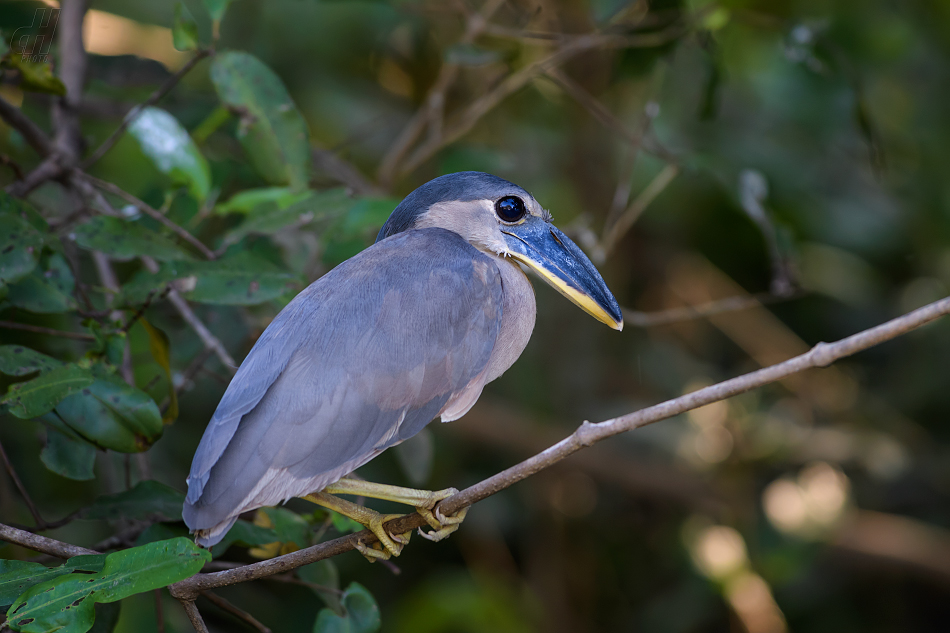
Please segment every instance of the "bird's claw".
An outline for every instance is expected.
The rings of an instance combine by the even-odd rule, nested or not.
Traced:
[[[434,510],[426,509],[424,513],[421,508],[417,509],[429,525],[433,530],[430,532],[424,532],[421,527],[417,530],[422,537],[434,542],[441,541],[457,530],[467,514],[468,507],[463,508],[453,515],[445,516],[437,506]]]

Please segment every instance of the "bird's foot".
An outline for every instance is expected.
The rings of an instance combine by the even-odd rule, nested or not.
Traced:
[[[398,514],[383,514],[324,492],[314,492],[302,498],[335,511],[356,521],[371,531],[378,538],[380,548],[370,548],[362,543],[357,544],[357,549],[371,561],[380,558],[387,559],[391,556],[399,556],[404,545],[408,543],[411,532],[400,534],[390,534],[385,527],[385,523],[402,516]]]
[[[431,499],[425,506],[416,506],[417,512],[424,518],[433,531],[428,532],[418,529],[420,536],[435,542],[441,541],[457,530],[467,514],[468,507],[463,508],[454,514],[447,516],[443,514],[437,504],[441,501],[457,493],[457,489],[449,488],[444,490],[431,492]]]
[[[393,556],[399,556],[404,546],[409,542],[411,535],[411,531],[400,534],[395,534],[389,533],[380,523],[378,530],[371,526],[367,526],[380,540],[370,546],[367,545],[360,540],[357,541],[355,547],[370,563],[376,562],[378,560],[388,560]],[[383,523],[392,518],[400,515],[381,515],[383,518]],[[381,534],[386,536],[390,541],[390,545],[384,545],[385,542],[381,536]]]

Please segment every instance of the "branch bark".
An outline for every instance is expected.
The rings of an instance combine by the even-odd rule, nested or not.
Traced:
[[[586,421],[570,436],[530,458],[449,497],[440,504],[441,513],[448,515],[453,514],[559,462],[579,450],[614,435],[639,428],[783,379],[807,369],[825,367],[840,359],[905,334],[950,313],[950,296],[885,323],[833,343],[818,343],[810,351],[782,362],[626,415],[595,424]],[[192,600],[202,591],[274,575],[355,549],[357,541],[367,544],[377,541],[370,531],[364,530],[279,557],[233,569],[212,573],[203,573],[170,586],[171,595],[184,600]],[[403,533],[422,526],[425,522],[419,514],[410,514],[391,521],[385,525],[391,533]]]

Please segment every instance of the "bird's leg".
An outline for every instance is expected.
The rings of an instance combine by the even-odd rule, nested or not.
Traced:
[[[371,548],[360,542],[357,543],[357,548],[371,563],[376,559],[388,559],[391,555],[399,556],[404,545],[408,543],[411,532],[400,535],[389,534],[384,527],[385,523],[403,515],[395,514],[382,514],[373,510],[340,498],[323,491],[308,494],[302,498],[337,512],[354,520],[363,525],[375,534],[379,541],[380,549]]]
[[[435,506],[441,501],[457,493],[458,489],[452,488],[436,491],[421,490],[388,485],[347,478],[343,478],[323,490],[327,493],[356,495],[391,501],[413,506],[432,528],[432,532],[419,531],[420,535],[430,540],[439,541],[456,531],[467,514],[467,507],[453,515],[445,516]]]

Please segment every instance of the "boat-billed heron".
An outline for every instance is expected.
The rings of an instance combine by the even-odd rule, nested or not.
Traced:
[[[412,192],[396,207],[372,246],[328,272],[295,297],[266,328],[232,379],[199,444],[191,468],[183,517],[202,546],[218,543],[243,512],[301,497],[347,515],[373,530],[381,543],[374,549],[361,544],[360,551],[369,557],[397,555],[409,536],[388,534],[382,524],[391,518],[335,496],[349,494],[397,501],[415,506],[434,530],[423,534],[437,541],[455,529],[463,516],[443,516],[435,505],[455,490],[421,491],[342,478],[390,447],[412,437],[436,417],[447,423],[462,416],[474,405],[486,384],[502,375],[524,351],[536,321],[534,290],[519,264],[531,270],[595,318],[619,331],[622,327],[621,309],[593,264],[569,238],[552,224],[551,215],[524,189],[495,176],[475,171],[440,176]]]

